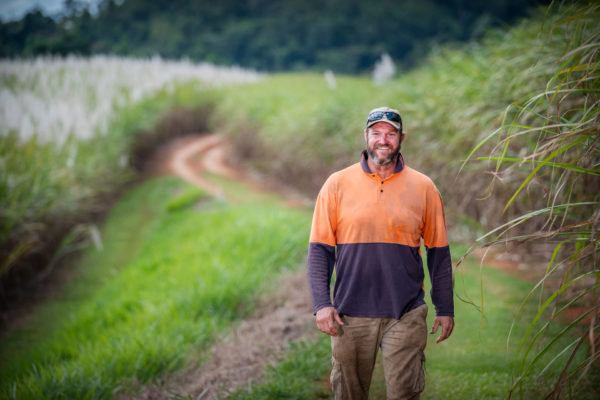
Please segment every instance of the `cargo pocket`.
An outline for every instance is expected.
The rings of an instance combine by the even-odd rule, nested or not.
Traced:
[[[424,390],[425,386],[425,355],[426,354],[422,353],[421,358],[421,360],[418,366],[419,370],[415,372],[416,379],[415,384],[413,389],[414,393],[420,393]]]

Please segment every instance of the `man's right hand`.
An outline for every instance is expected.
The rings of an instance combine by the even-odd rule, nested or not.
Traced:
[[[336,336],[339,334],[338,330],[335,325],[335,321],[341,326],[345,325],[344,324],[339,315],[337,311],[334,307],[329,306],[318,310],[316,314],[316,322],[319,330],[322,332],[331,336]]]

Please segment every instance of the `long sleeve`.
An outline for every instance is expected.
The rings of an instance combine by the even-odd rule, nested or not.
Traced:
[[[336,211],[335,194],[332,189],[332,181],[331,178],[326,181],[317,198],[313,218],[309,243],[307,267],[312,299],[314,314],[323,307],[332,306],[330,294],[330,284],[335,262],[335,250],[336,240],[335,236],[336,226]]]
[[[454,316],[453,289],[451,256],[447,238],[446,224],[442,200],[441,196],[433,184],[427,193],[425,223],[423,233],[423,238],[427,251],[427,263],[432,287],[431,290],[431,297],[436,310],[436,315],[441,316]]]

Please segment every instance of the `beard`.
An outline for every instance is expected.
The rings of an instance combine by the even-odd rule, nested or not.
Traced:
[[[369,157],[374,163],[375,165],[380,166],[384,166],[396,161],[401,148],[400,143],[395,149],[391,146],[370,146],[367,142],[367,153]],[[388,155],[382,158],[379,157],[375,150],[379,148],[391,148],[392,150]]]

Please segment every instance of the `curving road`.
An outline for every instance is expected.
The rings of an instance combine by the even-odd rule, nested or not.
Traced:
[[[223,334],[206,354],[208,358],[197,368],[192,368],[176,375],[162,385],[152,384],[143,388],[134,396],[118,395],[117,399],[173,399],[173,392],[187,398],[217,399],[224,389],[233,391],[259,381],[266,366],[276,360],[288,346],[289,342],[318,336],[314,322],[307,276],[305,270],[285,272],[279,282],[274,282],[275,292],[266,294],[258,302],[255,315],[243,321],[235,328]],[[150,162],[154,173],[173,174],[208,191],[215,196],[224,197],[223,189],[206,179],[203,174],[208,172],[241,182],[250,190],[265,190],[263,184],[251,180],[227,164],[228,142],[217,134],[183,136],[159,151],[158,162]],[[287,205],[307,205],[280,192]]]

